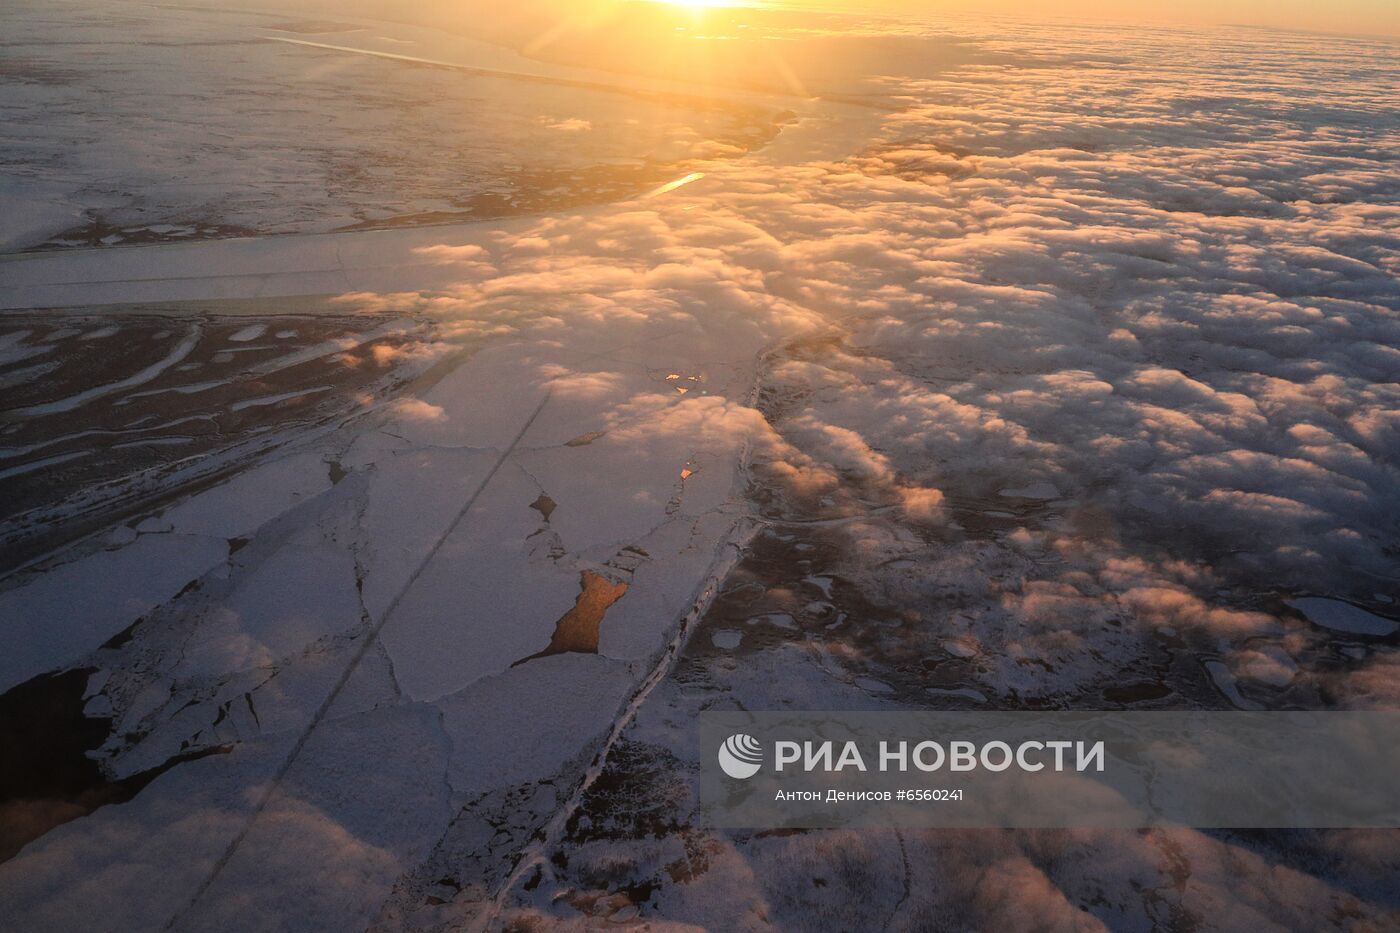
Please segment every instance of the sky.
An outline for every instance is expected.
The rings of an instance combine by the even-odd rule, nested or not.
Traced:
[[[1174,0],[1169,4],[1151,0],[814,0],[810,3],[792,4],[837,9],[877,10],[909,15],[955,13],[1023,16],[1033,18],[1065,18],[1200,24],[1243,24],[1324,32],[1400,36],[1400,4],[1392,0],[1224,0]]]

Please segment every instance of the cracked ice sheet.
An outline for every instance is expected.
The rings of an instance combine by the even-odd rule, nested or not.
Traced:
[[[347,667],[359,642],[344,636],[318,649],[280,660],[276,664],[225,675],[174,678],[168,675],[157,676],[130,709],[99,754],[113,776],[120,778],[157,768],[181,753],[256,740],[261,736],[300,734]],[[327,714],[330,719],[350,716],[397,700],[392,671],[381,649],[370,651],[357,667]],[[113,659],[113,668],[123,664]]]
[[[640,544],[670,520],[694,526],[688,534],[655,537],[642,562],[677,571],[648,573],[609,613],[628,603],[675,607],[699,585],[710,557],[738,518],[712,523],[694,521],[728,502],[742,444],[756,426],[747,409],[721,396],[680,396],[665,378],[639,366],[596,360],[597,368],[558,363],[548,344],[516,344],[484,350],[424,396],[434,415],[397,424],[392,433],[409,443],[442,446],[473,443],[503,448],[540,383],[552,392],[538,420],[411,587],[381,636],[407,694],[426,700],[452,693],[543,649],[578,593],[579,572],[604,565],[622,582],[632,581],[631,568],[617,566],[622,551]],[[644,321],[613,335],[618,344],[636,347],[658,330],[663,339],[675,328],[668,323]],[[750,369],[754,345],[735,340],[725,363],[729,371]],[[673,617],[647,628],[655,641],[647,648],[633,642],[628,650],[643,656],[659,650]],[[602,626],[609,644],[628,643],[605,616]],[[531,505],[543,494],[557,504],[547,519]],[[597,434],[597,439],[568,447],[569,439]]]
[[[520,457],[506,462],[469,516],[417,582],[382,640],[391,664],[355,703],[387,702],[382,678],[398,678],[410,696],[443,696],[453,733],[499,745],[498,774],[477,774],[470,755],[455,758],[453,786],[484,787],[496,780],[533,780],[586,753],[645,670],[604,657],[565,656],[509,666],[548,644],[555,623],[578,596],[579,572],[610,557],[609,540],[635,538],[651,557],[632,571],[632,589],[603,622],[599,643],[627,658],[645,658],[659,651],[708,568],[716,545],[735,524],[723,510],[745,429],[742,411],[721,398],[679,395],[662,375],[624,357],[646,356],[644,332],[616,335],[618,377],[601,380],[602,395],[588,392],[595,369],[568,366],[557,346],[542,340],[496,343],[469,359],[413,402],[393,406],[338,454],[331,446],[272,461],[148,520],[142,541],[192,529],[219,545],[217,565],[226,555],[224,538],[251,538],[250,551],[264,546],[274,526],[288,544],[241,570],[238,557],[209,578],[232,587],[188,634],[137,633],[138,650],[117,664],[145,664],[151,638],[181,639],[170,672],[212,691],[188,701],[162,682],[136,698],[131,715],[152,732],[136,748],[111,750],[114,774],[154,767],[187,743],[254,742],[259,734],[300,729],[330,686],[324,675],[349,659],[348,646],[298,660],[285,656],[303,642],[346,630],[358,621],[348,600],[350,553],[361,563],[366,610],[377,620],[520,429],[547,387],[555,392],[538,431],[528,435]],[[552,684],[514,702],[521,725],[533,717],[560,741],[544,760],[499,727],[500,712],[487,687],[539,682]],[[569,495],[560,521],[575,540],[557,560],[528,540],[545,522],[531,505],[546,489],[520,466],[528,453],[531,468]],[[368,852],[355,870],[369,900],[409,863]],[[730,358],[706,371],[727,374],[715,385],[747,385],[755,342],[728,347]],[[277,621],[305,593],[315,593],[320,622],[297,633]],[[654,344],[667,369],[699,372],[671,328]],[[349,524],[329,519],[332,499],[360,481],[358,517]],[[376,757],[382,744],[367,731],[344,741],[343,754]],[[204,650],[240,640],[278,642],[256,657]],[[423,586],[465,586],[466,600],[415,595]],[[575,436],[572,425],[607,432],[596,442],[572,448],[558,446]],[[626,489],[616,508],[590,500],[589,489]],[[106,810],[68,827],[72,833],[102,832]],[[296,819],[279,812],[245,844],[256,852],[255,840]],[[309,864],[315,844],[336,851],[344,842],[333,833],[300,849]],[[584,720],[557,715],[560,689]],[[257,908],[277,902],[283,889],[269,882]],[[326,725],[356,713],[339,701]],[[159,801],[165,792],[159,782],[143,791],[143,800]],[[330,461],[349,477],[332,487]],[[590,530],[588,514],[611,516]],[[705,341],[705,352],[720,357],[717,341]],[[221,706],[236,711],[219,723]]]
[[[307,929],[359,929],[373,917],[394,880],[427,858],[461,799],[495,788],[551,778],[605,732],[633,684],[634,672],[622,663],[594,656],[564,655],[508,671],[434,704],[410,703],[341,718],[317,731],[282,787],[219,878],[176,930],[287,929],[288,918],[307,918]],[[168,911],[178,898],[158,905]]]
[[[315,929],[362,928],[394,877],[423,858],[448,817],[448,787],[443,780],[449,747],[436,709],[412,704],[373,711],[327,723],[306,749],[217,882],[175,928],[180,930],[285,929],[287,917],[315,917]],[[104,808],[90,818],[61,827],[0,868],[0,895],[23,928],[158,929],[186,905],[243,822],[259,790],[288,751],[292,735],[246,744],[227,756],[214,756],[170,771],[128,805]]]
[[[635,683],[636,672],[624,663],[599,656],[573,653],[541,658],[481,680],[438,703],[446,731],[452,740],[452,767],[448,778],[458,796],[468,797],[495,789],[546,779],[558,773],[565,764],[605,734]]]
[[[359,627],[362,621],[353,556],[346,549],[333,546],[288,543],[255,568],[224,604],[212,611],[188,643],[176,675],[215,674],[274,663],[329,635]]]
[[[405,595],[381,636],[405,692],[416,699],[433,700],[502,670],[547,645],[555,623],[573,603],[578,590],[578,575],[572,567],[561,567],[538,552],[530,538],[539,528],[539,514],[528,507],[539,492],[521,470],[508,464],[494,477],[487,491],[454,531]]]
[[[71,664],[129,626],[145,612],[162,603],[227,557],[228,544],[222,539],[192,535],[156,534],[141,536],[129,545],[95,552],[44,571],[0,594],[0,619],[4,619],[3,633],[7,648],[0,656],[0,690],[6,690],[40,673]]]
[[[164,512],[157,521],[178,534],[203,535],[227,539],[249,535],[267,522],[303,501],[328,489],[331,484],[324,455],[318,452],[305,452],[277,458],[239,474],[227,481]]]
[[[368,476],[364,507],[359,523],[364,542],[363,600],[372,619],[380,619],[439,538],[446,532],[458,510],[490,471],[496,456],[489,450],[408,447],[382,434],[377,438],[363,438],[352,448],[346,464],[366,464]]]
[[[268,780],[293,739],[288,737],[244,744],[227,755],[215,755],[177,767],[158,778],[130,803],[98,809],[92,816],[58,827],[0,866],[0,901],[6,905],[7,923],[23,929],[159,930],[197,887],[252,808],[251,789]]]
[[[215,882],[176,928],[181,930],[276,929],[360,929],[372,918],[393,880],[425,858],[451,814],[449,786],[444,779],[451,747],[438,710],[426,705],[411,704],[378,709],[328,722],[316,731],[269,804]]]
[[[579,446],[558,446],[517,453],[516,460],[557,504],[548,522],[570,552],[597,554],[603,560],[614,550],[639,541],[675,513],[694,516],[719,507],[728,499],[734,477],[734,469],[748,424],[732,416],[737,407],[720,398],[686,400],[653,394],[643,387],[619,406],[602,422],[603,436]]]
[[[327,467],[318,454],[300,454],[272,460],[239,475],[156,516],[134,523],[136,531],[111,534],[99,549],[22,578],[20,584],[0,593],[0,618],[6,619],[5,636],[12,646],[0,660],[0,691],[36,675],[76,661],[228,559],[230,539],[249,534],[267,521],[328,487]]]

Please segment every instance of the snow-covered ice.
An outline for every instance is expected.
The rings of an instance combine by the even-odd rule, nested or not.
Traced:
[[[1318,597],[1302,597],[1288,601],[1289,605],[1303,613],[1311,622],[1336,631],[1373,636],[1386,636],[1400,630],[1400,623],[1380,616],[1343,601]]]

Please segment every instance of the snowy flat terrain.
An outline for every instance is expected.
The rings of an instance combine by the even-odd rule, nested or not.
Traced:
[[[17,0],[6,9],[0,116],[0,210],[7,218],[0,249],[63,248],[497,217],[610,201],[658,186],[690,159],[741,154],[774,136],[781,111],[725,97],[675,93],[646,82],[530,63],[481,43],[371,23],[199,8],[178,12],[142,3]]]
[[[709,709],[1394,709],[1400,705],[1400,110],[1400,45],[1237,29],[1208,32],[945,22],[927,25],[764,18],[762,42],[786,43],[785,78],[704,84],[691,68],[661,82],[649,57],[597,71],[576,67],[588,35],[522,52],[460,32],[305,9],[225,13],[114,1],[9,5],[0,18],[0,363],[0,735],[25,764],[0,767],[0,915],[18,930],[588,929],[636,922],[683,929],[1381,929],[1400,923],[1400,839],[1394,832],[732,832],[698,823],[696,713]]]

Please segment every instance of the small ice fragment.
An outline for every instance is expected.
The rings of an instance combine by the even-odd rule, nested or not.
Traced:
[[[87,701],[83,708],[83,716],[90,718],[112,718],[113,708],[110,698],[105,695],[99,693]]]
[[[1217,660],[1208,660],[1203,663],[1216,686],[1237,708],[1245,710],[1256,710],[1263,709],[1260,705],[1243,697],[1238,688],[1235,677],[1224,662]]]
[[[1059,498],[1059,490],[1052,484],[1045,481],[1039,481],[1023,487],[1010,487],[1001,489],[999,495],[1003,497],[1045,500]]]
[[[138,536],[137,530],[127,525],[123,525],[112,530],[107,537],[107,544],[114,546],[124,546],[136,540]]]
[[[738,647],[742,640],[742,634],[736,630],[725,629],[716,632],[712,634],[711,641],[715,647],[725,650],[732,650]]]
[[[1379,616],[1344,601],[1320,597],[1303,597],[1293,600],[1288,600],[1287,604],[1302,613],[1312,623],[1332,630],[1362,635],[1387,636],[1400,629],[1400,623]]]
[[[6,349],[18,346],[24,343],[27,338],[32,334],[32,330],[24,329],[5,334],[0,336],[0,349]]]
[[[965,698],[978,703],[987,703],[987,697],[979,691],[971,688],[950,688],[928,687],[926,691],[929,695]]]
[[[864,677],[859,677],[855,682],[858,687],[869,692],[878,693],[893,693],[895,688],[881,681],[872,678]]]
[[[229,410],[235,412],[257,407],[266,407],[279,404],[288,401],[314,395],[332,390],[333,386],[322,386],[300,391],[295,391],[268,396],[247,399],[228,405]]]
[[[83,699],[90,699],[102,690],[109,681],[112,675],[110,671],[102,670],[98,670],[89,676],[83,695]]]
[[[266,331],[268,327],[264,324],[255,324],[243,328],[231,335],[228,339],[233,342],[248,342],[262,336]]]
[[[137,723],[164,706],[171,696],[171,689],[168,682],[157,681],[145,686],[129,703],[124,715],[122,731],[131,731]]]

